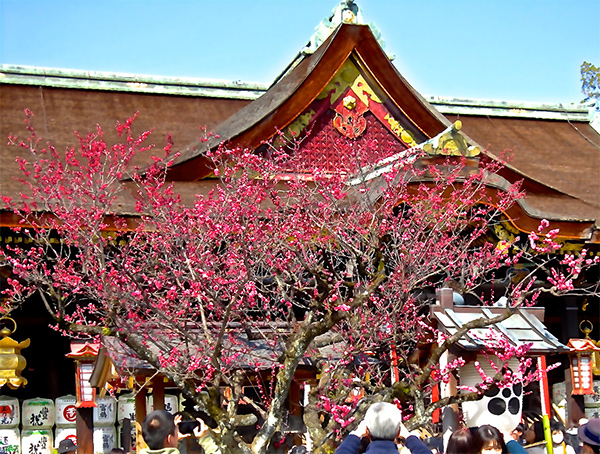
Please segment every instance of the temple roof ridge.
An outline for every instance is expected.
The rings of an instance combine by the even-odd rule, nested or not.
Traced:
[[[183,77],[175,77],[140,74],[91,71],[72,69],[39,67],[18,65],[0,64],[0,84],[32,85],[61,88],[84,89],[118,91],[196,96],[208,96],[219,98],[255,99],[264,93],[268,87],[266,84],[251,82]]]
[[[373,35],[390,60],[394,60],[395,56],[385,50],[385,42],[381,37],[381,32],[373,22],[367,23],[364,19],[360,8],[355,0],[341,0],[339,4],[333,9],[331,14],[320,22],[315,28],[314,32],[305,46],[301,49],[297,55],[275,80],[270,84],[273,86],[302,61],[308,56],[313,54],[334,32],[340,26],[344,24],[365,25],[369,27]]]

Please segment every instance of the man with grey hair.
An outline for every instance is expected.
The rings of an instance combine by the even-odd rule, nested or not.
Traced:
[[[394,405],[389,403],[381,402],[372,405],[367,411],[364,419],[354,431],[352,431],[336,450],[334,454],[357,454],[360,447],[362,438],[367,438],[369,443],[366,449],[366,454],[398,454],[398,449],[395,440],[399,437],[405,438],[406,442],[405,444],[412,454],[431,454],[431,452],[417,436],[410,434],[402,422],[402,412]]]

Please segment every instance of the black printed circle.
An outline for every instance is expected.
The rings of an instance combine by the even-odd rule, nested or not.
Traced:
[[[508,409],[511,414],[515,415],[519,413],[520,411],[520,402],[518,398],[514,397],[509,400],[508,405]]]
[[[506,410],[506,403],[503,399],[499,398],[494,398],[489,401],[488,406],[488,411],[493,414],[495,415],[499,415],[503,414]]]

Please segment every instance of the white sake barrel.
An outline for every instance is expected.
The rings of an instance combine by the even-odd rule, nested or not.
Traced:
[[[0,431],[0,453],[20,454],[21,443],[20,432],[18,428],[5,428],[3,427]]]
[[[104,454],[112,449],[117,446],[117,441],[116,430],[114,426],[106,426],[102,427],[94,427],[93,436],[94,454]]]
[[[22,424],[24,429],[50,429],[54,426],[55,420],[55,411],[53,399],[35,398],[23,401],[22,408]]]
[[[124,394],[118,397],[117,412],[117,417],[120,424],[124,420],[122,419],[128,418],[135,422],[135,396],[131,394]]]
[[[52,454],[53,440],[52,431],[50,430],[40,429],[42,430],[23,430],[21,437],[21,452],[25,453],[46,454]]]
[[[0,396],[0,429],[11,428],[15,428],[19,426],[20,422],[19,400],[17,398],[6,396]]]
[[[552,402],[558,405],[561,401],[565,400],[566,402],[566,383],[564,382],[559,382],[561,383],[556,383],[552,385]]]
[[[165,410],[173,414],[179,411],[179,398],[175,395],[166,394],[164,397],[165,406]],[[149,396],[147,402],[148,408],[147,412],[154,411],[154,405],[153,396]]]
[[[75,396],[71,395],[68,395],[56,398],[55,403],[55,421],[57,427],[74,427],[76,424],[77,409],[76,406],[77,400]]]
[[[589,420],[591,419],[600,418],[600,407],[585,407],[584,410],[585,417]]]
[[[76,446],[77,444],[77,435],[75,427],[57,427],[55,433],[55,437],[54,446],[57,448],[60,442],[66,439],[71,439]]]
[[[117,401],[114,397],[110,396],[104,396],[96,398],[97,407],[94,407],[93,412],[93,416],[94,426],[105,426],[114,425],[116,419],[117,409]]]
[[[594,394],[590,395],[584,395],[584,407],[600,407],[600,380],[593,380],[593,388]]]

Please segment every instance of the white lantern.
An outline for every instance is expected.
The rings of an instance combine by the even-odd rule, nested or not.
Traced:
[[[489,424],[493,421],[502,421],[504,427],[497,427],[500,429],[511,430],[521,422],[523,389],[522,384],[515,384],[513,386],[486,392],[481,400],[461,403],[466,423],[470,427],[478,426]],[[481,376],[473,363],[467,363],[460,371],[460,385],[474,387],[482,382]],[[482,356],[477,356],[481,367],[489,377],[494,376],[496,372],[490,365],[487,359]],[[517,371],[519,366],[518,359],[511,359],[508,365],[512,371]]]

